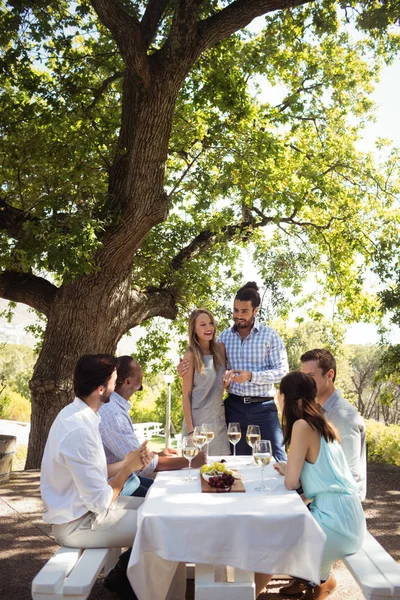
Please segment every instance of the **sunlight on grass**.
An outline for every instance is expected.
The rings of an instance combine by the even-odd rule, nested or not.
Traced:
[[[163,436],[153,436],[149,441],[148,445],[149,449],[155,452],[159,452],[165,449],[165,437]],[[171,447],[176,449],[177,447],[177,441],[173,438],[171,442]]]

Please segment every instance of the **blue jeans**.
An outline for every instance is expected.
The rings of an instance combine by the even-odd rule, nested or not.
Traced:
[[[139,487],[130,495],[137,497],[145,497],[147,493],[148,490],[154,482],[154,479],[153,479],[139,475],[140,484]]]
[[[283,436],[278,417],[276,406],[274,400],[268,400],[264,402],[250,403],[244,403],[240,397],[229,394],[224,404],[225,408],[226,422],[240,422],[242,436],[236,447],[236,454],[241,455],[248,455],[252,454],[252,448],[246,443],[246,431],[248,425],[259,425],[261,433],[261,439],[270,440],[272,445],[272,451],[274,458],[278,461],[286,461],[287,457],[283,443]]]
[[[154,483],[153,479],[133,474],[131,474],[126,481],[120,493],[121,496],[145,497],[150,486]]]

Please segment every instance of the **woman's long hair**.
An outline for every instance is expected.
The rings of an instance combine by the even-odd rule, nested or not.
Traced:
[[[189,329],[188,333],[189,337],[189,348],[192,352],[194,356],[194,362],[195,368],[199,373],[203,373],[204,369],[204,363],[201,350],[195,330],[196,322],[197,318],[202,314],[206,314],[210,319],[214,327],[214,332],[211,340],[210,341],[210,353],[213,357],[213,361],[215,370],[218,370],[219,367],[223,365],[223,357],[220,348],[215,339],[216,331],[216,324],[213,316],[207,309],[195,309],[191,314],[189,318]]]
[[[284,403],[282,417],[282,425],[284,437],[284,442],[286,446],[290,445],[293,426],[298,419],[304,419],[312,428],[320,433],[328,443],[339,439],[336,429],[326,420],[316,399],[317,388],[314,379],[307,374],[297,371],[293,371],[286,375],[280,382],[280,393],[284,395]]]

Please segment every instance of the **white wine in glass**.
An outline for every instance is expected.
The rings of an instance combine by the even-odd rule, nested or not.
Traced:
[[[234,446],[234,456],[236,456],[236,444],[240,441],[241,437],[241,430],[240,423],[234,422],[230,423],[229,422],[227,433],[229,442]]]
[[[189,476],[187,481],[191,481],[195,479],[191,477],[191,463],[193,458],[198,454],[199,450],[195,444],[193,438],[190,436],[185,436],[182,441],[182,453],[185,458],[189,461]]]
[[[194,443],[198,448],[200,451],[203,447],[207,442],[207,437],[205,433],[201,432],[201,427],[197,426],[194,429],[193,435],[193,439]]]
[[[272,455],[272,446],[270,440],[258,440],[255,445],[254,450],[254,459],[257,465],[261,467],[261,486],[254,489],[257,491],[264,492],[269,490],[265,487],[264,482],[264,468],[270,463]]]
[[[209,448],[209,444],[214,438],[214,428],[211,424],[205,423],[200,426],[201,435],[205,435],[206,437],[206,460],[208,461]]]
[[[247,443],[252,449],[252,453],[254,456],[254,449],[256,442],[260,440],[261,439],[261,435],[260,428],[258,425],[248,425],[246,435],[246,439]],[[249,463],[251,465],[255,463]]]

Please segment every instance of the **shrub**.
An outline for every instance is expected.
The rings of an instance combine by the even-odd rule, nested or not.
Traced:
[[[400,466],[400,425],[393,425],[387,426],[381,423],[371,420],[367,420],[366,423],[367,432],[368,462],[381,462]]]
[[[5,391],[4,389],[0,395],[0,419],[4,419],[7,420],[11,419],[11,405],[10,407],[11,402],[9,397],[6,393],[7,387]]]
[[[0,418],[10,420],[29,422],[31,414],[31,404],[29,400],[17,392],[8,387],[6,387],[3,391],[0,397]]]

